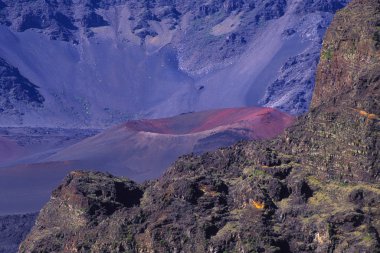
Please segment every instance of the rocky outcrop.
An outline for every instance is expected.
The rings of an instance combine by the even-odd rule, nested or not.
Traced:
[[[124,179],[96,173],[72,172],[58,189],[42,211],[32,232],[20,247],[20,252],[58,251],[63,252],[251,252],[380,252],[380,199],[379,142],[378,95],[379,84],[377,65],[357,64],[359,77],[340,84],[331,92],[335,76],[347,70],[331,67],[330,72],[320,71],[313,108],[282,136],[274,140],[252,143],[243,143],[200,156],[189,155],[181,158],[158,180],[136,185]],[[363,20],[354,26],[362,34],[368,34],[379,21],[366,23],[366,9],[373,11],[369,18],[377,17],[380,9],[378,0],[354,0],[346,9],[338,14],[325,40],[325,45],[338,44],[376,45],[376,36],[354,36],[345,24],[352,25],[356,19]],[[330,66],[338,66],[339,55],[346,55],[346,47],[334,48],[334,56],[328,61],[321,60],[319,70],[326,70]],[[114,184],[125,181],[122,195],[128,199],[136,199],[132,206],[115,201]],[[378,48],[356,51],[356,58],[378,60]],[[140,197],[134,198],[131,189],[140,192]],[[372,53],[368,59],[366,51]]]
[[[356,1],[352,2],[349,8],[340,11],[326,34],[321,55],[321,61],[318,68],[317,81],[312,103],[312,109],[307,122],[314,122],[318,123],[312,131],[317,131],[324,135],[329,134],[329,137],[325,136],[326,143],[328,138],[335,140],[325,145],[318,143],[316,147],[323,147],[331,153],[335,148],[334,157],[322,159],[316,157],[315,164],[330,158],[331,170],[346,175],[350,174],[353,179],[379,180],[380,176],[379,165],[379,156],[380,144],[378,139],[380,114],[380,95],[379,91],[380,81],[380,51],[378,34],[380,19],[380,4],[377,0]]]
[[[297,163],[285,154],[277,155],[269,150],[256,150],[257,146],[250,147],[242,144],[200,157],[187,156],[179,160],[161,179],[139,186],[134,185],[126,179],[112,177],[106,174],[86,172],[72,172],[63,183],[53,194],[52,198],[42,211],[32,232],[20,247],[20,252],[164,252],[215,252],[234,251],[245,252],[250,250],[260,252],[325,252],[329,251],[342,252],[359,249],[375,253],[379,248],[378,227],[380,191],[376,185],[367,183],[345,183],[338,181],[324,181],[305,170],[301,163]],[[116,190],[117,184],[124,185],[118,194]],[[125,197],[125,204],[117,199]]]
[[[316,47],[314,50],[289,58],[281,68],[277,79],[274,81],[267,87],[266,92],[260,103],[265,106],[271,107],[294,114],[306,113],[309,108],[309,103],[312,97],[315,81],[315,72],[318,64],[318,60],[320,53],[320,48]],[[294,31],[287,31],[291,33]],[[302,72],[302,75],[298,74]]]
[[[339,100],[333,104],[343,104],[348,107],[359,108],[365,110],[370,110],[379,111],[379,106],[377,102],[379,98],[378,86],[368,87],[368,83],[377,83],[380,76],[380,38],[379,26],[380,14],[378,10],[379,6],[378,1],[372,0],[354,1],[351,7],[340,11],[326,34],[321,54],[321,58],[317,73],[317,83],[314,94],[312,103],[312,107],[316,107],[328,101]],[[368,99],[357,99],[364,96]]]
[[[0,57],[0,113],[15,114],[20,113],[19,108],[25,105],[29,107],[39,107],[43,106],[44,98],[40,93],[38,89],[39,87],[32,83],[26,78],[21,74],[17,68],[7,63],[4,59]]]

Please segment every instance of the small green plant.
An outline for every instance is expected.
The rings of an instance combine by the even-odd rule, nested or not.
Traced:
[[[368,233],[363,237],[363,241],[367,242],[371,242],[372,240],[372,236]]]
[[[261,177],[269,175],[269,174],[262,170],[258,169],[254,167],[248,167],[243,170],[243,173],[249,178]]]
[[[321,58],[329,61],[332,60],[333,56],[333,49],[331,48],[326,48],[328,49],[324,49],[322,52]]]
[[[266,176],[267,174],[265,171],[256,169],[254,170],[253,171],[252,175],[255,176]]]

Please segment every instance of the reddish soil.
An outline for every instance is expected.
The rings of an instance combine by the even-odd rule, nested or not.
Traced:
[[[283,113],[271,108],[263,108],[251,107],[249,108],[231,108],[184,114],[174,117],[162,119],[132,121],[128,122],[124,125],[128,130],[139,132],[149,132],[163,134],[180,135],[197,133],[211,130],[216,128],[242,124],[245,128],[264,133],[263,137],[268,136],[266,137],[270,138],[277,134],[285,128],[292,124],[294,118],[287,114]]]

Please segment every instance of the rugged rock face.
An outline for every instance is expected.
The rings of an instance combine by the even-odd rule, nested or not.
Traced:
[[[318,67],[317,80],[309,122],[315,122],[320,124],[314,126],[314,130],[322,134],[331,134],[324,137],[334,139],[328,146],[324,145],[325,150],[332,150],[336,149],[334,157],[328,158],[323,159],[327,165],[327,159],[331,162],[334,173],[350,174],[352,178],[363,180],[379,179],[379,156],[380,144],[378,138],[379,131],[380,97],[379,87],[380,83],[380,49],[379,45],[380,3],[374,0],[355,1],[347,8],[339,12],[327,33],[323,46],[321,57],[321,62]],[[315,162],[321,163],[321,158],[316,158]],[[316,143],[316,147],[321,147],[322,143]],[[329,122],[333,122],[329,128]]]
[[[379,248],[378,227],[380,191],[377,184],[361,183],[345,183],[338,181],[323,181],[305,169],[301,164],[291,160],[287,154],[277,154],[268,150],[256,151],[257,146],[238,145],[232,148],[223,150],[201,157],[185,157],[178,161],[159,181],[137,186],[126,179],[116,178],[106,174],[83,172],[73,172],[54,193],[49,203],[41,212],[36,225],[26,241],[21,245],[20,252],[188,252],[219,252],[232,251],[245,252],[249,251],[264,252],[345,252],[360,249],[370,252],[376,252]],[[122,186],[119,193],[116,189],[118,184]],[[125,204],[117,199],[125,198]]]
[[[335,66],[347,52],[347,47],[334,47],[334,56],[329,61],[321,60],[318,87],[312,110],[282,136],[274,140],[255,143],[243,143],[200,156],[189,155],[181,158],[158,180],[139,185],[134,184],[128,180],[98,173],[72,172],[55,192],[49,202],[42,211],[32,232],[19,248],[21,252],[235,252],[380,252],[380,182],[379,153],[379,81],[377,64],[356,64],[360,76],[334,87],[335,77],[346,69],[330,68],[328,74],[326,65]],[[376,0],[355,0],[344,10],[339,12],[326,38],[324,45],[346,44],[366,45],[367,49],[359,50],[354,53],[358,60],[367,58],[375,62],[379,60],[375,27],[379,24],[380,3]],[[116,200],[122,196],[134,204],[125,204]],[[354,24],[361,35],[357,36],[349,27]],[[121,196],[117,192],[116,184],[123,184]],[[367,20],[367,10],[371,10],[370,20],[375,17],[374,22]]]
[[[313,98],[312,107],[316,107],[328,101],[340,100],[334,104],[344,104],[344,106],[349,106],[375,112],[379,110],[379,93],[378,86],[368,87],[368,83],[378,82],[380,75],[380,22],[379,24],[380,16],[379,10],[373,7],[377,1],[363,1],[354,1],[351,7],[343,10],[337,16],[326,34],[321,55],[321,63],[318,68],[317,75],[317,83]],[[367,99],[356,99],[361,96],[369,97]]]
[[[42,107],[44,100],[43,96],[39,92],[37,86],[32,83],[26,78],[21,74],[17,68],[7,63],[4,59],[0,57],[0,113],[11,113],[16,114],[23,113],[18,110],[21,106],[26,105],[29,107]]]
[[[10,253],[17,252],[18,247],[22,240],[24,240],[26,236],[30,231],[34,224],[37,214],[24,214],[22,215],[16,215],[0,216],[0,253]]]
[[[86,127],[99,128],[132,119],[168,117],[192,111],[259,105],[278,108],[287,113],[300,114],[307,111],[313,90],[315,73],[323,35],[336,10],[346,5],[349,0],[251,0],[233,1],[227,0],[199,1],[138,1],[134,0],[80,1],[46,1],[42,0],[24,1],[3,0],[0,4],[0,56],[17,68],[29,80],[40,87],[45,106],[40,110],[28,108],[18,114],[21,121],[2,112],[0,122],[2,126],[17,125],[47,127]],[[26,116],[32,113],[35,117]]]

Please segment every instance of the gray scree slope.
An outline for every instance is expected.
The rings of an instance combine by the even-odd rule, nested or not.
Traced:
[[[0,5],[0,56],[8,65],[17,69],[41,97],[42,105],[32,107],[11,101],[16,110],[1,112],[0,125],[7,126],[19,125],[53,127],[57,125],[65,127],[103,127],[129,119],[166,117],[185,112],[219,108],[258,105],[274,107],[292,114],[300,114],[307,110],[314,84],[314,75],[323,35],[335,11],[343,7],[349,0],[287,0],[232,0],[196,1],[120,1],[20,1],[1,0]],[[5,89],[0,92],[2,100],[11,92]],[[8,77],[0,74],[0,80]],[[26,87],[19,82],[18,86]]]

